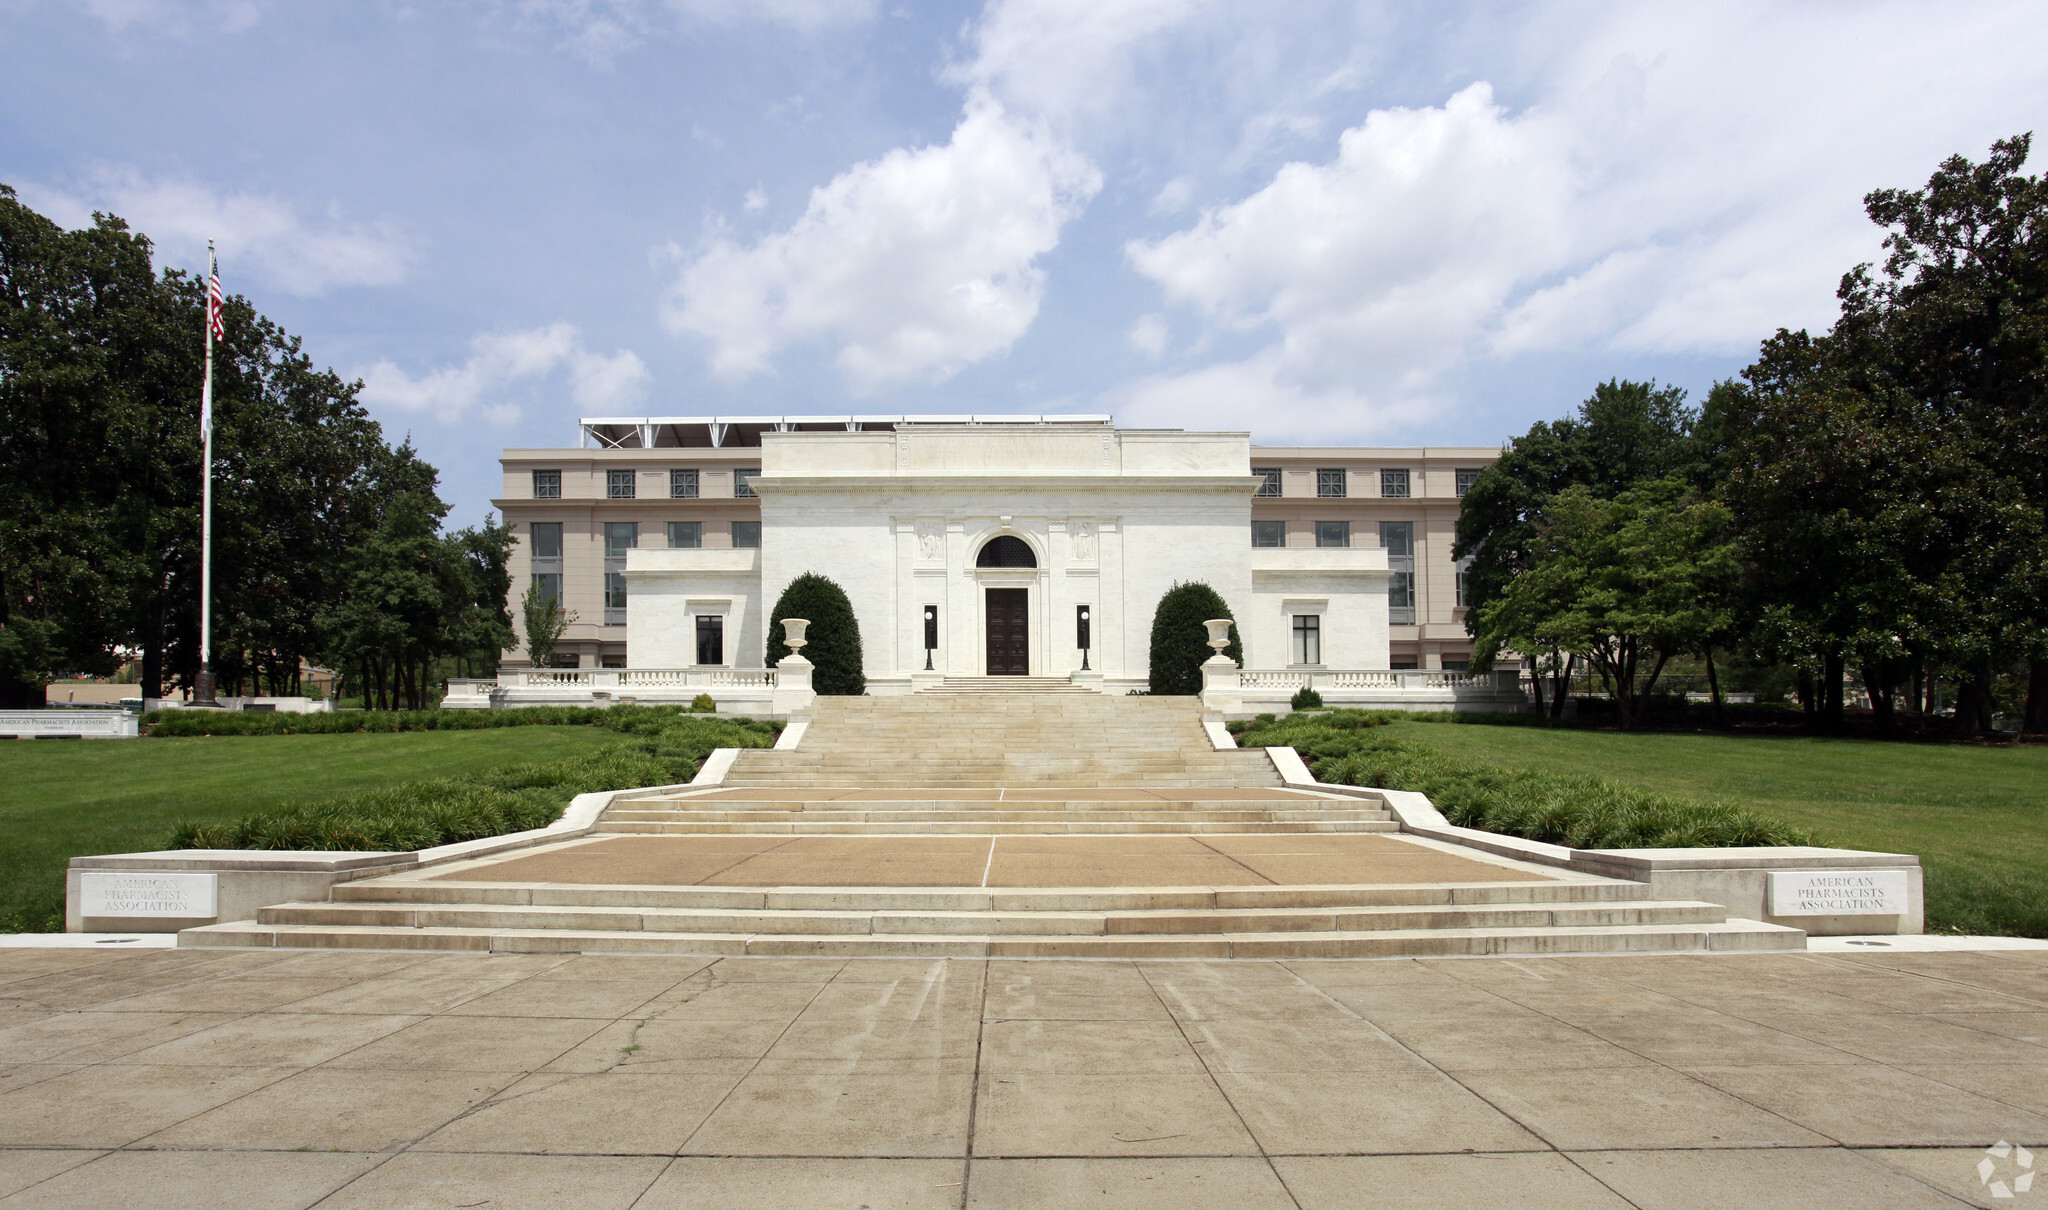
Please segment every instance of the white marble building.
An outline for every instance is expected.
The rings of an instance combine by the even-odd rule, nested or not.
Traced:
[[[1295,507],[1258,522],[1254,506],[1283,507],[1290,477],[1318,485],[1316,513],[1334,511],[1328,469],[1309,475],[1260,466],[1247,433],[1119,429],[1106,417],[749,418],[744,439],[718,420],[584,421],[601,445],[586,480],[604,496],[563,497],[568,451],[508,451],[506,514],[524,539],[515,592],[535,578],[577,601],[573,527],[604,541],[603,609],[599,643],[623,641],[623,651],[567,668],[509,668],[498,680],[451,687],[450,705],[585,700],[687,700],[701,690],[723,703],[765,709],[774,696],[775,670],[764,667],[765,621],[783,588],[807,571],[828,576],[846,590],[860,622],[870,694],[906,693],[948,677],[1023,675],[1074,679],[1116,694],[1147,687],[1151,620],[1160,597],[1177,581],[1205,581],[1227,601],[1243,643],[1242,710],[1274,708],[1306,684],[1333,701],[1443,708],[1516,704],[1504,681],[1394,658],[1394,620],[1418,638],[1415,521],[1399,521],[1394,543],[1353,542],[1351,521],[1294,521]],[[645,481],[683,521],[665,520],[667,543],[649,522],[610,519],[650,511],[638,498]],[[639,465],[648,458],[698,464],[686,470]],[[531,475],[533,498],[512,497]]]

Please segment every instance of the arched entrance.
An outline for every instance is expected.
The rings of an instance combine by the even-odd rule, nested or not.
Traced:
[[[1028,675],[1030,670],[1029,617],[1029,591],[1025,587],[984,587],[985,605],[986,675]],[[1012,535],[999,535],[983,545],[977,556],[976,567],[983,569],[1034,569],[1037,565],[1035,554],[1027,542]]]

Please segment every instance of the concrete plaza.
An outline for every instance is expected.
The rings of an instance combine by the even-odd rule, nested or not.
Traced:
[[[0,950],[0,1206],[653,1207],[1434,1206],[2026,1206],[2048,1187],[1997,1200],[1977,1170],[1990,1144],[2048,1145],[2048,952],[1758,954],[1356,961],[1194,962],[701,958],[68,948]],[[2010,1154],[1993,1179],[2020,1175]]]

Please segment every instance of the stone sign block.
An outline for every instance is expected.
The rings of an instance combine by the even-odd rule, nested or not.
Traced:
[[[132,873],[87,871],[81,875],[82,916],[102,918],[117,917],[213,918],[217,913],[217,873],[166,872],[142,872]]]
[[[1858,915],[1901,915],[1909,912],[1908,874],[1903,870],[1809,870],[1769,872],[1769,915],[1779,917]]]

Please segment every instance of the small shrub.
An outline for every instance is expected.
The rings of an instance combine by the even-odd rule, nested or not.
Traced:
[[[1204,621],[1234,617],[1223,598],[1210,586],[1203,582],[1176,583],[1163,594],[1155,611],[1151,633],[1149,657],[1149,691],[1156,695],[1198,695],[1202,689],[1201,664],[1214,654],[1208,644]],[[1243,658],[1242,643],[1234,625],[1225,655],[1242,665]]]
[[[690,711],[696,713],[710,713],[715,712],[717,708],[715,700],[709,694],[699,694],[694,697],[689,707]]]
[[[1290,709],[1297,711],[1307,709],[1320,709],[1325,705],[1319,693],[1310,687],[1304,686],[1295,692],[1290,701]]]
[[[819,695],[861,696],[866,692],[861,636],[856,615],[843,589],[833,580],[815,573],[806,573],[793,579],[780,595],[771,614],[765,660],[771,668],[790,653],[781,623],[786,618],[809,619],[803,656],[813,665],[812,686]]]

